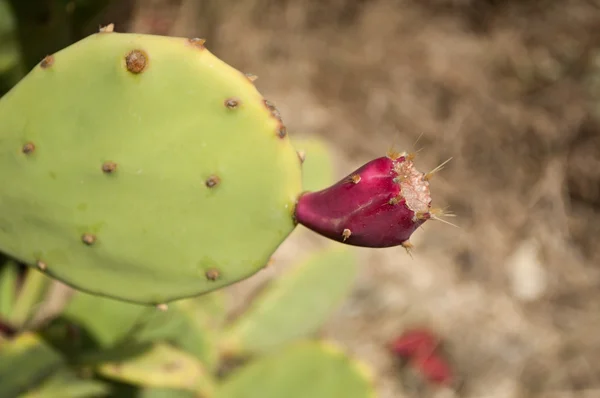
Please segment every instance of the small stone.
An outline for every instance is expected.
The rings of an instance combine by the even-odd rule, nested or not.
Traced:
[[[82,235],[82,240],[85,244],[89,245],[93,245],[94,244],[96,240],[96,236],[92,234],[88,233],[86,233]]]
[[[546,292],[548,285],[548,272],[546,267],[542,260],[542,245],[536,238],[531,238],[522,242],[506,260],[505,267],[509,276],[513,295],[519,300],[523,302],[532,302],[541,299]]]
[[[143,51],[139,50],[134,50],[127,54],[125,59],[126,63],[127,70],[132,73],[137,74],[141,73],[145,68],[147,64],[147,55]]]
[[[220,273],[218,270],[213,268],[214,269],[207,270],[205,274],[207,279],[211,281],[215,281],[219,278],[220,274]]]

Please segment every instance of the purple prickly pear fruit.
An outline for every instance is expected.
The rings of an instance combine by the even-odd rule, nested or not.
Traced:
[[[412,246],[408,240],[414,231],[429,219],[437,219],[435,214],[442,214],[441,210],[431,208],[431,199],[428,179],[436,172],[440,170],[443,164],[427,174],[416,169],[413,162],[414,155],[390,152],[385,156],[370,161],[332,186],[316,192],[308,192],[301,195],[296,206],[295,215],[297,222],[314,231],[328,238],[351,245],[364,247],[381,248],[403,245],[408,251]]]

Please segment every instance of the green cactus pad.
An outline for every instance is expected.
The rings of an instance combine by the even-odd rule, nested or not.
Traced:
[[[276,280],[258,296],[249,309],[223,332],[222,343],[222,350],[231,354],[255,354],[265,352],[296,339],[305,337],[319,329],[337,307],[339,307],[351,289],[359,270],[359,265],[352,248],[336,243],[318,252],[296,265],[295,269]]]
[[[288,347],[274,354],[263,357],[236,371],[229,376],[217,391],[215,398],[337,398],[376,398],[372,376],[365,366],[347,355],[336,347],[328,344],[308,342],[302,342]]]
[[[139,343],[163,340],[199,359],[207,370],[214,371],[218,365],[219,359],[218,342],[220,318],[227,314],[224,305],[221,301],[223,298],[218,291],[196,298],[178,301],[168,306],[168,311],[163,312],[158,311],[146,322],[139,329],[132,338]],[[220,313],[216,312],[217,307],[221,309]]]
[[[162,388],[148,388],[142,390],[137,393],[136,397],[139,398],[203,398],[202,396],[198,396],[195,392],[185,390],[181,390]]]
[[[303,178],[303,189],[307,191],[317,191],[325,188],[335,183],[335,171],[333,154],[327,143],[317,136],[310,136],[306,137],[296,137],[292,139],[294,145],[303,160],[302,176]]]
[[[18,278],[18,271],[17,264],[12,261],[8,261],[0,265],[0,318],[8,320],[12,313],[16,299]]]
[[[43,60],[0,101],[0,250],[30,265],[37,265],[51,276],[83,291],[138,303],[155,304],[202,294],[231,284],[257,273],[268,261],[272,253],[294,229],[293,213],[295,201],[302,189],[301,163],[275,108],[265,100],[245,75],[218,59],[205,48],[202,40],[109,32],[105,31],[91,36]]]
[[[31,389],[50,376],[58,369],[62,368],[66,363],[65,359],[58,352],[48,345],[34,333],[26,332],[16,337],[15,339],[4,342],[0,342],[0,397],[14,397]]]
[[[61,315],[65,319],[85,329],[93,338],[99,347],[107,348],[112,347],[125,339],[135,326],[151,316],[151,312],[159,312],[158,310],[137,304],[129,303],[97,296],[78,291],[74,293]]]
[[[182,389],[202,393],[211,394],[214,388],[214,382],[198,360],[190,355],[164,343],[156,343],[151,348],[142,350],[138,353],[133,354],[137,347],[126,347],[115,351],[116,357],[112,352],[106,351],[94,360],[99,360],[103,355],[108,360],[95,366],[95,371],[104,377],[129,384],[148,387]],[[131,349],[132,355],[128,355],[128,349]]]
[[[93,379],[84,379],[79,377],[72,371],[64,369],[58,372],[45,381],[41,386],[19,397],[20,398],[87,398],[105,397],[110,396],[110,385]]]

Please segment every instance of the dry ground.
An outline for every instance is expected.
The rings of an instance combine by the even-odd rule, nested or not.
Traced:
[[[364,262],[362,274],[351,297],[326,327],[326,335],[339,341],[374,368],[381,398],[457,396],[466,397],[600,397],[600,252],[595,245],[600,235],[600,128],[592,110],[600,97],[600,18],[600,3],[590,0],[512,0],[444,0],[398,1],[338,0],[320,1],[258,0],[231,1],[156,0],[139,2],[134,22],[116,29],[207,38],[207,48],[237,68],[260,76],[256,84],[264,95],[277,104],[287,125],[294,134],[315,134],[328,139],[338,153],[339,177],[366,160],[383,154],[392,144],[401,150],[421,149],[417,159],[421,169],[430,169],[450,157],[454,159],[433,183],[434,204],[453,209],[459,229],[431,221],[416,234],[414,258],[407,256],[403,249],[358,250]],[[385,344],[409,325],[428,324],[440,333],[460,379],[455,392],[431,389],[390,360]],[[299,234],[278,252],[279,265],[308,244],[318,244],[319,238]],[[236,287],[238,294],[254,286],[259,278]]]

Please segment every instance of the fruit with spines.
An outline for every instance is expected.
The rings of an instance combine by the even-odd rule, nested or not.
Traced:
[[[351,245],[376,248],[381,248],[401,245],[410,248],[409,238],[425,221],[435,217],[435,210],[431,210],[431,197],[427,175],[416,169],[411,155],[391,152],[386,156],[375,159],[362,166],[330,187],[314,192],[306,192],[300,196],[295,211],[295,218],[301,224],[318,233],[331,239]]]

